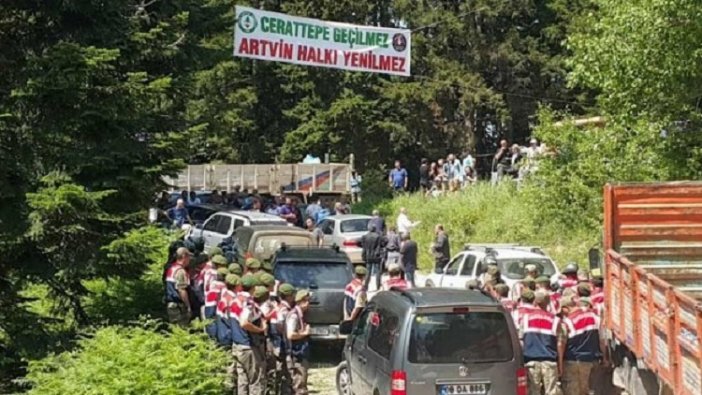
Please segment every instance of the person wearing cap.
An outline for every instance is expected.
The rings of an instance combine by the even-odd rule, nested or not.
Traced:
[[[236,263],[232,263],[228,265],[228,271],[233,274],[235,274],[239,276],[242,276],[243,275],[243,271],[242,266]]]
[[[483,263],[485,266],[485,271],[479,276],[478,281],[480,285],[484,287],[488,282],[492,281],[493,275],[489,273],[494,273],[498,268],[498,264],[493,255],[488,255],[484,258]]]
[[[202,318],[202,309],[205,300],[204,285],[204,281],[205,271],[209,265],[211,265],[209,257],[207,254],[197,252],[197,249],[191,251],[193,254],[188,270],[190,278],[190,285],[188,289],[190,304],[192,312],[191,318]]]
[[[503,307],[507,312],[511,314],[517,304],[509,297],[509,287],[505,284],[497,284],[494,288],[496,298],[499,300]]]
[[[563,315],[558,347],[558,359],[559,375],[563,384],[564,394],[587,395],[591,391],[589,379],[591,372],[596,362],[602,358],[606,358],[604,341],[600,338],[599,328],[600,324],[600,318],[591,308],[591,301],[587,298],[580,298],[577,305],[570,298],[562,302]]]
[[[393,263],[388,266],[388,270],[389,278],[386,279],[383,284],[383,290],[389,290],[393,289],[404,290],[408,288],[407,282],[401,277],[402,271],[399,264]]]
[[[522,292],[525,288],[524,279],[528,282],[531,280],[535,280],[538,276],[538,267],[534,264],[528,264],[524,266],[525,273],[525,277],[521,282],[517,282],[512,288],[511,292],[511,296],[513,300],[519,300]]]
[[[272,393],[276,394],[280,393],[284,395],[292,393],[292,383],[287,366],[286,358],[289,353],[286,346],[287,342],[284,336],[285,332],[286,318],[294,304],[296,291],[295,287],[288,283],[280,283],[277,288],[277,293],[279,300],[269,323],[269,336],[273,349],[273,353],[275,357],[275,374],[270,377],[274,377],[273,384]]]
[[[211,282],[208,290],[205,296],[205,302],[203,308],[203,320],[215,320],[212,322],[207,324],[204,331],[212,338],[216,338],[217,331],[216,327],[217,307],[222,293],[227,289],[226,278],[229,274],[226,268],[221,267],[217,269],[217,277]]]
[[[207,306],[207,295],[211,287],[211,284],[218,278],[218,268],[226,268],[226,259],[220,255],[213,255],[203,266],[197,279],[197,286],[198,284],[197,292],[202,294],[202,303],[200,311],[201,319],[205,320],[205,310]],[[214,307],[215,305],[210,304],[210,307]]]
[[[272,264],[269,260],[265,260],[261,265],[261,267],[262,271],[268,274],[272,274],[273,272],[273,268]]]
[[[292,394],[297,395],[308,395],[307,382],[307,372],[309,364],[309,344],[310,326],[307,324],[304,316],[309,307],[311,295],[308,290],[298,290],[295,296],[295,306],[286,317],[286,338],[288,342],[288,347],[289,353],[287,362],[290,376],[292,380]]]
[[[241,279],[241,290],[237,295],[236,301],[232,306],[232,335],[233,345],[232,350],[236,365],[238,394],[249,395],[264,395],[266,387],[264,344],[263,340],[267,330],[267,324],[262,315],[258,303],[269,297],[265,287],[257,287],[257,280],[250,274],[246,274]]]
[[[566,266],[562,271],[562,276],[558,283],[561,293],[567,289],[571,289],[575,290],[578,284],[578,276],[577,278],[578,271],[578,267],[577,263],[573,262],[569,262]]]
[[[355,275],[351,282],[345,286],[344,297],[344,319],[353,321],[365,307],[367,302],[367,295],[364,283],[365,278],[367,275],[367,269],[362,266],[357,266],[353,269]]]
[[[254,274],[260,271],[261,267],[261,265],[260,261],[254,258],[248,258],[245,263],[246,267],[246,273]]]
[[[269,298],[259,304],[261,312],[264,320],[268,322],[268,332],[266,333],[265,348],[266,373],[267,377],[275,377],[276,361],[276,357],[274,353],[274,347],[271,336],[271,333],[273,325],[273,320],[276,313],[277,301],[271,295],[275,285],[275,278],[270,274],[263,271],[259,278],[262,285],[268,292]],[[268,380],[269,389],[274,389],[277,383],[273,380]]]
[[[190,282],[187,270],[192,255],[186,247],[180,247],[176,250],[175,261],[167,269],[165,275],[165,301],[167,305],[167,313],[169,322],[183,326],[187,326],[189,324],[192,312],[188,292]]]
[[[533,303],[535,299],[534,291],[530,289],[526,289],[522,294],[519,302],[515,308],[512,313],[512,317],[515,323],[515,325],[519,330],[521,320],[524,315],[530,310],[534,309]]]
[[[594,309],[598,314],[598,315],[602,316],[604,309],[604,303],[603,278],[599,275],[599,271],[595,275],[594,271],[591,281],[591,287],[592,289],[590,297]]]
[[[550,296],[546,290],[540,289],[534,293],[534,308],[525,312],[519,321],[519,332],[523,342],[523,355],[528,374],[528,395],[558,395],[558,338],[560,327],[560,319],[554,314],[548,311],[550,303]]]
[[[536,291],[542,291],[549,295],[549,301],[548,310],[553,314],[558,314],[560,309],[559,304],[559,300],[561,295],[551,290],[551,282],[549,277],[543,275],[538,277],[537,277],[535,281]]]
[[[237,301],[237,293],[240,289],[241,283],[239,276],[232,274],[227,274],[224,279],[225,287],[217,296],[218,296],[215,314],[215,337],[219,345],[224,347],[231,348],[233,339],[233,330],[237,320],[239,309],[236,305]],[[231,366],[229,372],[233,375],[234,366]]]

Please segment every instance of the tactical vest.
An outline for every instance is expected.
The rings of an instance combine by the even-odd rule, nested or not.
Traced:
[[[358,279],[353,279],[350,283],[346,285],[344,293],[344,305],[345,311],[347,316],[350,316],[355,308],[356,300],[360,291],[361,291],[363,287],[363,283]]]
[[[558,317],[551,313],[540,309],[534,309],[524,313],[521,319],[521,329],[523,336],[523,353],[525,362],[536,361],[557,361],[557,340],[560,321]]]
[[[309,340],[306,338],[300,340],[292,341],[288,341],[289,345],[290,355],[298,359],[308,359],[310,350]],[[292,309],[289,315],[286,319],[294,319],[298,320],[298,329],[303,331],[305,324],[303,313],[299,306],[297,306],[293,309]]]
[[[165,299],[166,303],[184,303],[176,286],[176,281],[175,276],[181,271],[183,271],[186,283],[189,284],[189,278],[183,266],[174,262],[166,271],[165,276]]]
[[[600,348],[600,339],[599,335],[600,319],[598,315],[591,310],[578,309],[563,319],[563,323],[568,333],[565,356],[565,360],[569,361],[592,362],[597,360],[601,357]]]

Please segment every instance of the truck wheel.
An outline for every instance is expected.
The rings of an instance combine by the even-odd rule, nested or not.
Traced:
[[[343,360],[338,366],[336,372],[336,383],[337,391],[339,395],[353,395],[351,388],[351,377],[347,362]]]
[[[432,280],[427,280],[425,284],[425,287],[435,287],[435,285]]]

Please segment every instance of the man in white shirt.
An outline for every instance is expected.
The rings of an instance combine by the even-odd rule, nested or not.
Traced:
[[[418,222],[413,222],[409,219],[407,215],[407,211],[405,207],[400,208],[400,213],[397,218],[397,230],[400,235],[406,234],[410,234],[412,228],[413,228],[420,224],[419,220]]]

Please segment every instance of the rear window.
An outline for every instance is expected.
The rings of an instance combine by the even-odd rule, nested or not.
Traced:
[[[503,259],[498,261],[500,268],[501,275],[509,279],[518,280],[524,279],[526,275],[525,268],[526,265],[533,264],[537,267],[538,275],[542,275],[550,277],[555,273],[555,267],[552,262],[547,259],[539,258],[513,258],[511,259]]]
[[[420,314],[416,315],[412,324],[408,359],[410,363],[427,364],[443,364],[503,362],[513,360],[512,337],[504,314],[500,312],[471,312],[467,313],[442,313]]]
[[[279,262],[275,265],[274,274],[275,278],[283,282],[289,283],[298,288],[344,289],[346,285],[351,281],[352,277],[351,270],[345,262],[333,263],[280,262]]]
[[[261,259],[269,259],[280,247],[283,243],[289,246],[310,246],[312,242],[311,238],[306,235],[264,235],[255,239],[254,254]]]
[[[362,218],[358,219],[352,219],[343,221],[340,223],[340,227],[341,233],[364,232],[368,232],[368,224],[370,219]]]

